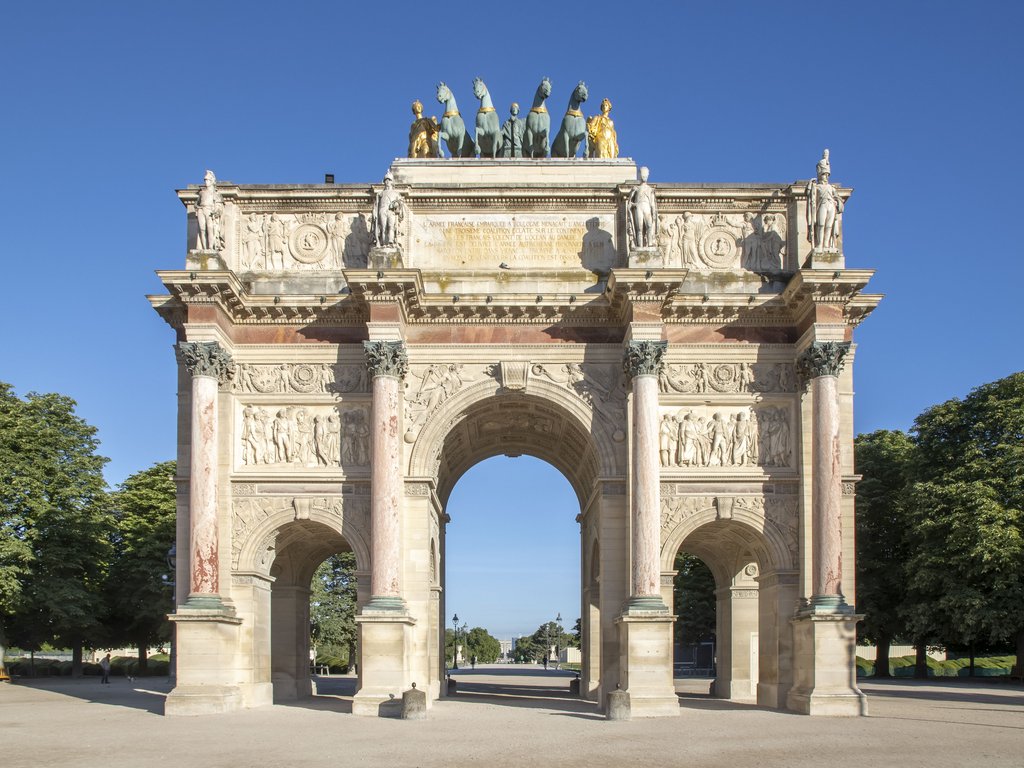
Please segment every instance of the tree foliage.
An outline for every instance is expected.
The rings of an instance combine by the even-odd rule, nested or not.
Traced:
[[[107,460],[95,453],[98,446],[97,431],[74,413],[75,401],[63,395],[31,393],[23,400],[14,396],[10,387],[2,384],[0,396],[3,424],[3,464],[0,492],[5,543],[0,551],[0,582],[7,614],[6,633],[12,641],[27,648],[38,648],[42,642],[53,642],[74,648],[78,660],[83,644],[102,642],[103,589],[111,552],[110,539],[114,521],[109,513],[102,470]]]
[[[675,566],[677,572],[673,585],[676,619],[677,636],[684,645],[694,645],[714,638],[716,630],[716,610],[715,581],[712,572],[700,558],[681,551],[676,557]]]
[[[111,496],[111,507],[115,525],[112,538],[113,560],[110,567],[106,595],[108,603],[107,623],[111,634],[110,641],[113,645],[130,644],[139,649],[140,667],[144,669],[146,664],[146,648],[169,637],[169,624],[166,618],[172,607],[172,591],[166,577],[173,580],[174,574],[169,572],[166,554],[175,541],[176,497],[175,479],[176,463],[168,460],[136,473],[127,478]]]
[[[466,649],[463,655],[471,660],[475,658],[479,663],[494,663],[500,655],[501,649],[499,641],[488,633],[484,628],[474,627],[466,632],[465,643]]]
[[[314,647],[333,646],[348,649],[348,659],[353,659],[356,639],[356,596],[355,557],[353,552],[342,552],[328,557],[317,569],[311,581],[310,607],[311,639]]]

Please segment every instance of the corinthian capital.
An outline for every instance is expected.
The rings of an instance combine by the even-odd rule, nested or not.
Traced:
[[[363,341],[366,356],[368,369],[371,377],[382,376],[388,376],[403,379],[408,370],[408,360],[405,342],[400,341]]]
[[[798,357],[797,366],[798,370],[803,378],[808,379],[824,376],[838,376],[844,364],[844,359],[850,348],[850,342],[814,342]]]
[[[206,376],[215,378],[222,383],[234,374],[235,366],[230,354],[216,341],[210,342],[179,342],[178,348],[181,359],[192,376]]]
[[[660,341],[643,340],[629,342],[624,354],[623,369],[626,375],[630,378],[643,375],[659,375],[663,366],[663,357],[667,349],[667,341]]]

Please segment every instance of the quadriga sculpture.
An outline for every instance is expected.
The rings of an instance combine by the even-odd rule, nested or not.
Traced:
[[[498,157],[502,145],[501,126],[486,85],[480,78],[475,78],[473,84],[474,96],[481,101],[476,118],[475,151],[482,157]]]
[[[440,125],[439,140],[445,142],[452,157],[472,157],[474,153],[474,145],[468,136],[464,122],[460,115],[455,98],[447,85],[443,81],[437,85],[437,101],[445,106],[445,111]]]
[[[550,116],[545,105],[545,101],[551,94],[551,80],[545,76],[537,88],[532,106],[526,120],[523,142],[523,157],[542,158],[547,156],[549,149]]]
[[[576,156],[579,145],[582,143],[586,146],[587,135],[586,122],[579,106],[588,98],[588,91],[584,82],[580,81],[570,96],[568,107],[560,128],[551,147],[551,157],[570,158]]]

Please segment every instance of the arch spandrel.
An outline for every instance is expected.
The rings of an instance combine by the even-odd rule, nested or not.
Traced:
[[[791,529],[784,523],[789,512],[766,514],[764,497],[662,496],[662,537],[661,561],[663,570],[673,570],[676,555],[685,542],[686,550],[701,558],[713,569],[720,568],[722,573],[715,572],[716,578],[723,577],[721,583],[730,583],[735,563],[723,561],[721,553],[723,547],[738,553],[749,553],[757,561],[762,573],[796,568],[796,528]],[[795,521],[795,508],[791,514]],[[738,505],[736,499],[744,499]]]
[[[326,557],[339,550],[337,545],[338,539],[355,553],[357,571],[368,571],[370,566],[369,547],[369,497],[351,496],[320,497],[258,496],[235,498],[232,507],[233,526],[232,537],[232,570],[244,572],[269,573],[277,557],[301,535],[300,531],[322,526],[328,531],[322,531],[323,555],[313,566],[313,570]],[[311,552],[308,560],[313,561],[315,553]],[[293,523],[304,524],[290,528]]]
[[[434,408],[415,435],[409,455],[409,476],[437,478],[437,494],[444,504],[458,478],[474,464],[496,455],[532,455],[553,465],[569,479],[582,505],[589,496],[598,477],[617,476],[624,463],[624,446],[595,415],[590,405],[576,393],[553,381],[531,379],[522,390],[510,391],[501,387],[493,378],[469,384]]]

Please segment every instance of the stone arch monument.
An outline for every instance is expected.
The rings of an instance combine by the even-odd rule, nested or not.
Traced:
[[[551,463],[567,477],[579,499],[583,660],[581,695],[600,702],[618,686],[629,692],[633,717],[679,714],[673,683],[672,567],[681,548],[704,559],[716,576],[720,671],[715,694],[813,714],[860,714],[866,707],[855,680],[852,422],[852,332],[880,299],[864,292],[872,271],[846,268],[839,220],[850,191],[823,180],[774,185],[661,183],[624,158],[510,159],[395,159],[383,184],[241,185],[211,179],[178,192],[189,217],[185,269],[159,273],[168,293],[150,301],[176,332],[179,369],[177,680],[165,706],[168,714],[218,712],[310,695],[307,590],[315,567],[333,552],[353,551],[357,565],[360,666],[354,713],[374,715],[415,682],[432,703],[443,691],[445,510],[452,487],[470,466],[489,456],[529,454]],[[814,235],[820,210],[831,213],[828,239]],[[199,219],[216,224],[217,238],[200,237]]]

